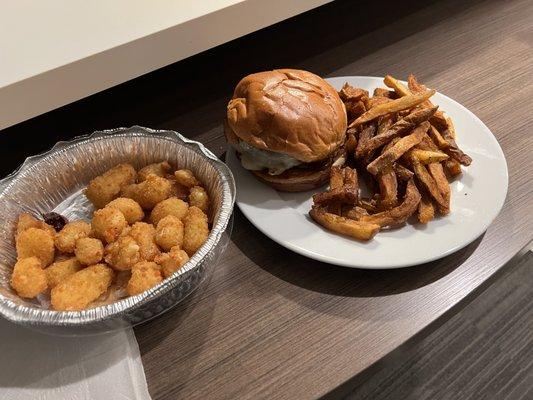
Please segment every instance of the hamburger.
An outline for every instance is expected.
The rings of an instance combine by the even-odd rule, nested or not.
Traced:
[[[252,74],[245,77],[237,84],[232,98],[228,104],[225,125],[225,134],[228,141],[235,149],[243,167],[251,172],[261,181],[280,191],[296,192],[309,190],[321,186],[328,181],[331,166],[344,164],[345,158],[344,143],[346,138],[347,118],[345,106],[334,88],[320,77],[307,71],[290,69],[281,69]]]

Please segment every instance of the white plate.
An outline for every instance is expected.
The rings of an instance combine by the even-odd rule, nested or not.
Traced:
[[[464,247],[481,235],[498,214],[504,203],[508,185],[507,165],[503,152],[491,131],[471,112],[455,101],[438,93],[431,99],[453,119],[457,133],[457,144],[474,159],[472,165],[463,169],[463,174],[452,183],[451,212],[448,216],[437,218],[426,225],[416,224],[379,232],[373,239],[367,242],[358,241],[329,232],[313,222],[308,215],[313,192],[293,193],[278,192],[255,179],[251,173],[242,168],[233,150],[229,149],[226,161],[234,175],[237,188],[237,204],[245,216],[263,233],[284,247],[308,257],[325,262],[342,266],[375,269],[407,267],[431,261],[443,257]],[[383,87],[382,78],[370,77],[338,77],[326,79],[338,90],[345,82],[372,91],[377,87]]]

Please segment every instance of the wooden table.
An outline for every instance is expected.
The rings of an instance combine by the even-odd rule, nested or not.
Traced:
[[[532,239],[533,134],[531,136],[533,85],[532,31],[533,3],[527,0],[466,2],[455,0],[430,3],[407,0],[399,10],[396,2],[382,1],[368,7],[361,2],[336,2],[46,115],[4,131],[0,138],[3,174],[9,172],[27,156],[46,149],[56,141],[98,129],[137,124],[153,127],[174,129],[200,141],[221,156],[225,149],[221,123],[228,97],[239,78],[251,72],[275,67],[290,66],[307,69],[326,76],[392,74],[401,78],[413,71],[422,81],[462,103],[480,117],[496,135],[507,157],[510,177],[509,190],[504,209],[485,234],[468,247],[444,259],[414,268],[386,271],[365,271],[331,266],[301,257],[279,246],[260,233],[236,209],[232,240],[208,283],[191,298],[167,314],[135,329],[151,394],[154,399],[236,399],[313,399],[323,396],[338,397],[357,384],[380,365],[402,355],[402,351],[442,323],[502,273],[504,264]],[[40,139],[28,141],[30,132]]]

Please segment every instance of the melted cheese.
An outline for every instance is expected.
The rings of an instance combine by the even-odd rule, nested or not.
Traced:
[[[244,168],[250,170],[259,170],[268,169],[270,175],[278,175],[291,168],[301,164],[302,162],[292,157],[285,154],[259,149],[249,145],[248,143],[239,140],[238,144],[233,145],[240,154],[241,163]]]

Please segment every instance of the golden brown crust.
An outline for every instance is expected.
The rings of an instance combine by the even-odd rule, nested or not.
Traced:
[[[227,123],[226,134],[230,143],[235,141],[237,137],[257,148],[283,153],[304,162],[311,162],[324,159],[344,142],[347,124],[346,109],[335,89],[319,76],[306,71],[286,69],[254,73],[242,79],[237,86],[227,108]]]

